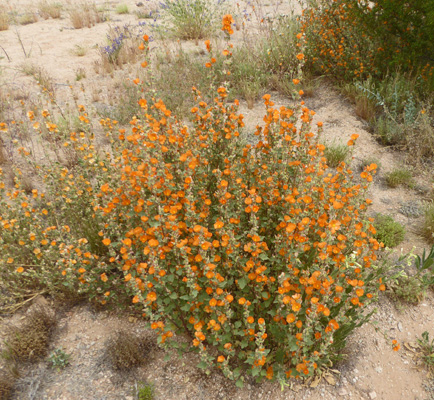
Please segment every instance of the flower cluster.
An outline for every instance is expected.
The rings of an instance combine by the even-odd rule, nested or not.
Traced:
[[[232,25],[234,22],[232,15],[228,14],[224,16],[222,20],[222,31],[226,32],[227,34],[232,35],[233,33]]]

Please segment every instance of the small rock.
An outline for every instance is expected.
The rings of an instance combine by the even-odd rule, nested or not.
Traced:
[[[144,6],[143,2],[139,2],[135,4],[137,5],[135,6],[139,7],[143,7]]]
[[[380,367],[376,367],[375,369],[377,373],[382,373],[383,369],[382,371],[382,367],[378,366]]]
[[[345,390],[347,389],[341,388],[338,392],[338,393],[340,396],[344,396],[348,394],[349,393]]]
[[[398,322],[397,326],[399,331],[402,332],[403,327],[402,329],[402,323],[400,322]]]
[[[373,392],[369,392],[369,398],[372,400],[376,399],[377,397],[377,395],[375,391],[371,391]]]

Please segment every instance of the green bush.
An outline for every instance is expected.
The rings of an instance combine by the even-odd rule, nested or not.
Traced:
[[[154,389],[153,385],[150,384],[140,383],[140,385],[138,389],[137,398],[139,400],[153,400],[154,398]]]
[[[405,233],[405,229],[402,225],[395,221],[392,217],[387,215],[377,214],[373,224],[376,230],[375,238],[386,246],[390,248],[395,247],[399,244],[404,240]]]

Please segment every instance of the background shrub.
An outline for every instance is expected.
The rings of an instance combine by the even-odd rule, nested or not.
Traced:
[[[369,75],[376,77],[383,76],[399,67],[404,70],[419,74],[432,89],[434,80],[433,74],[434,68],[432,54],[434,54],[432,39],[434,27],[432,20],[434,9],[430,0],[417,0],[411,3],[382,0],[378,1],[372,6],[367,2],[340,0],[336,1],[322,0],[317,2],[310,2],[312,6],[304,11],[302,27],[307,39],[307,50],[311,65],[322,73],[329,73],[340,79],[363,78]]]
[[[209,0],[167,0],[163,3],[160,3],[164,15],[168,21],[168,29],[176,37],[184,40],[195,39],[199,39],[212,36],[217,30],[223,14],[224,10],[222,5],[223,1]]]

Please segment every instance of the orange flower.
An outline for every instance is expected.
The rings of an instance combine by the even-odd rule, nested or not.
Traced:
[[[286,320],[289,324],[290,323],[294,322],[296,318],[295,319],[295,315],[291,313],[292,314],[288,314],[286,318]]]
[[[218,355],[217,362],[222,363],[224,362],[225,358],[223,355],[220,355],[219,357]]]
[[[157,298],[157,294],[155,292],[152,292],[148,293],[146,300],[150,302],[154,302]]]
[[[211,51],[211,47],[210,40],[207,40],[203,43],[205,43],[208,53],[209,52]]]
[[[110,245],[111,241],[109,238],[105,238],[102,242],[103,244],[107,246]]]
[[[228,33],[229,35],[233,34],[232,24],[235,23],[231,14],[227,14],[223,16],[222,23],[222,31],[224,31]]]
[[[224,223],[222,221],[218,220],[217,220],[214,225],[215,230],[216,229],[219,229],[223,227],[224,225]]]
[[[297,55],[296,58],[301,61],[302,60],[304,59],[304,54],[301,53]]]

